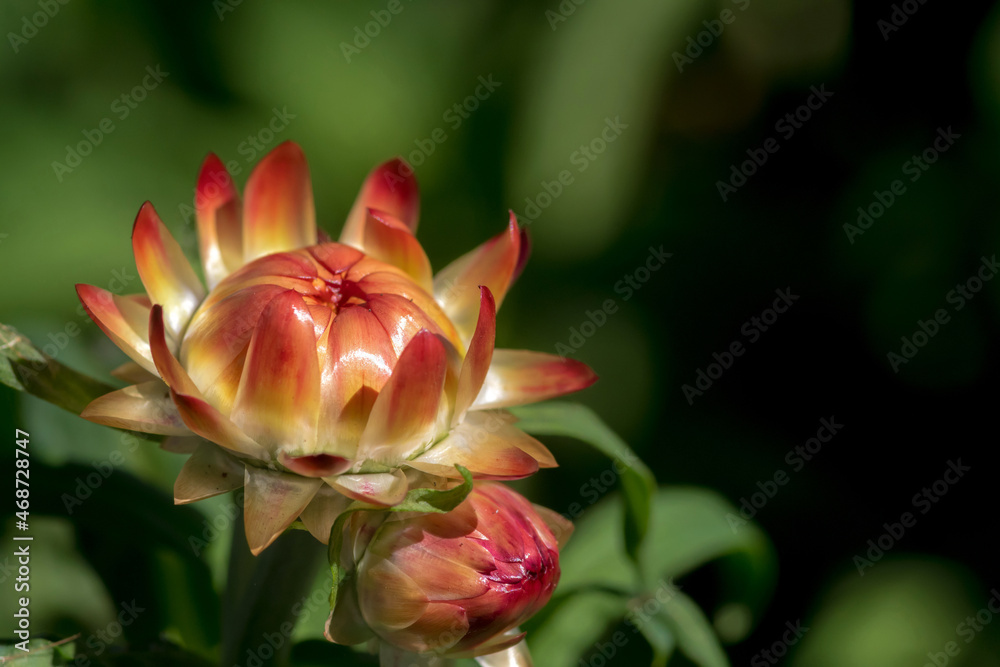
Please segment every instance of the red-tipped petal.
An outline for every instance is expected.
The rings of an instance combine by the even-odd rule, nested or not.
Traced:
[[[245,190],[243,249],[244,260],[248,262],[265,255],[315,245],[317,236],[312,188],[306,159],[300,147],[292,142],[284,142],[263,158],[250,175]]]
[[[480,307],[476,328],[469,345],[469,349],[463,362],[457,390],[455,412],[453,419],[453,425],[461,421],[469,407],[479,393],[490,366],[494,350],[496,329],[496,304],[488,287],[482,285]]]
[[[511,285],[519,278],[526,265],[531,253],[531,239],[529,234],[527,228],[521,226],[520,231],[521,236],[519,254],[515,269],[510,281]],[[512,210],[510,213],[512,219],[516,217]],[[508,289],[511,287],[508,284]]]
[[[491,365],[478,397],[471,408],[476,410],[514,406],[542,401],[578,391],[592,385],[597,379],[597,375],[586,365],[578,361],[544,353],[520,350],[496,349],[494,353]]]
[[[165,435],[190,435],[191,431],[186,426],[180,416],[171,398],[169,389],[161,380],[157,379],[142,384],[126,387],[97,398],[82,411],[81,417],[93,422],[116,428]]]
[[[506,294],[518,265],[521,252],[521,232],[512,213],[506,230],[449,264],[434,279],[434,296],[454,323],[464,341],[469,341],[475,328],[479,301],[479,286],[484,285],[490,289],[499,308]]]
[[[438,420],[447,363],[445,347],[439,338],[425,329],[417,334],[401,354],[389,379],[376,400],[359,445],[359,457],[379,459],[385,457],[394,459],[407,454],[415,446],[422,444],[431,436]]]
[[[164,310],[164,318],[168,329],[175,338],[180,334],[205,295],[203,287],[179,245],[162,222],[150,203],[146,202],[140,209],[133,228],[132,243],[138,272],[152,303],[161,304]]]
[[[397,357],[388,333],[372,312],[362,306],[353,306],[343,309],[326,330],[324,365],[322,369],[322,405],[318,428],[319,450],[354,454],[376,399],[391,375]]]
[[[389,214],[379,210],[369,209],[366,216],[364,231],[364,247],[366,254],[376,259],[395,266],[401,269],[427,291],[432,291],[432,273],[430,263],[421,245],[406,225]]]
[[[319,479],[302,477],[250,466],[247,466],[245,475],[244,520],[247,540],[252,554],[256,556],[276,539],[305,509],[316,494],[323,482]]]
[[[207,284],[210,289],[242,264],[242,223],[240,215],[239,196],[231,177],[221,160],[214,154],[209,154],[203,163],[198,179],[195,196],[195,205],[198,229],[200,253]]]
[[[190,377],[167,347],[161,306],[157,305],[150,310],[149,331],[151,352],[158,372],[163,380],[171,389],[171,394],[181,417],[189,429],[208,440],[235,452],[259,459],[267,458],[267,452],[206,401]]]
[[[343,457],[323,453],[298,456],[292,456],[283,450],[278,452],[278,459],[280,463],[292,472],[307,477],[328,477],[339,474],[347,470],[351,465],[351,461]]]
[[[408,483],[404,474],[400,469],[385,473],[346,474],[324,479],[329,485],[347,497],[367,503],[388,507],[398,504],[405,498],[408,488]]]
[[[397,355],[401,355],[404,349],[421,330],[428,330],[435,334],[445,335],[442,329],[415,303],[401,295],[388,293],[380,294],[369,295],[368,307],[385,329],[390,337],[394,349]]]
[[[411,317],[397,310],[396,315],[404,317],[404,322],[416,326],[411,333],[420,328],[431,328],[441,333],[457,348],[465,347],[451,321],[430,293],[417,286],[411,279],[401,273],[385,270],[368,273],[356,281],[357,286],[369,295],[369,300],[378,299],[385,295],[395,295],[400,298],[400,307],[412,310],[416,317]],[[360,262],[355,269],[367,268],[374,260],[369,259],[364,262]],[[400,330],[395,321],[390,323],[389,328]],[[419,321],[428,321],[433,324],[418,326]],[[354,279],[354,268],[348,277]],[[402,301],[409,302],[411,306],[403,306]]]
[[[368,209],[375,209],[386,212],[400,221],[415,234],[419,215],[419,192],[416,180],[410,167],[397,157],[380,165],[369,173],[349,214],[339,240],[342,243],[363,249],[365,223]]]
[[[244,464],[214,444],[202,442],[192,455],[188,458],[175,481],[174,490],[174,504],[185,504],[221,494],[243,486],[245,479]]]
[[[273,298],[286,292],[286,288],[276,285],[256,285],[250,288],[239,290],[222,299],[203,307],[185,333],[180,355],[189,371],[192,380],[200,387],[205,387],[204,396],[225,411],[231,410],[242,369],[242,363],[227,373],[234,362],[245,355],[253,332],[262,313]]]
[[[315,454],[317,420],[320,404],[320,380],[314,322],[302,297],[290,290],[273,298],[263,311],[252,336],[239,386],[230,417],[248,436],[271,450],[283,449],[292,455]]]
[[[118,347],[143,368],[152,373],[156,372],[146,334],[146,327],[138,331],[131,326],[121,306],[127,311],[131,301],[127,304],[121,301],[121,297],[116,297],[110,292],[90,285],[78,284],[76,288],[79,297],[86,311],[91,318]]]

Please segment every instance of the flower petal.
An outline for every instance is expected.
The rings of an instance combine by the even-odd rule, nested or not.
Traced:
[[[438,324],[421,309],[418,304],[405,297],[398,294],[386,293],[380,293],[368,296],[368,307],[388,333],[397,356],[402,354],[404,349],[421,330],[425,330],[448,337]]]
[[[476,328],[469,344],[469,349],[463,362],[457,390],[455,411],[452,421],[452,426],[460,422],[480,391],[490,366],[494,350],[496,329],[496,304],[488,287],[482,285],[480,289],[481,295],[480,307]]]
[[[386,321],[394,314],[404,318],[407,323],[415,326],[419,322],[426,322],[425,326],[416,328],[429,328],[444,335],[457,349],[465,349],[456,329],[444,311],[431,294],[420,287],[408,277],[400,273],[384,270],[367,273],[356,281],[357,286],[368,296],[369,301],[392,295],[399,298],[395,312],[390,314]],[[411,331],[409,326],[400,327],[394,321],[386,329],[392,331]],[[349,277],[353,279],[365,262],[361,262],[353,268]],[[410,307],[405,306],[402,301],[409,301]],[[382,263],[382,268],[390,268]],[[374,263],[374,259],[367,262]]]
[[[252,554],[256,556],[276,539],[304,510],[316,494],[322,484],[321,479],[296,476],[247,465],[245,474],[244,519],[247,540]]]
[[[427,549],[408,547],[404,557],[393,560],[401,570],[420,582],[421,588],[430,601],[449,601],[474,598],[489,592],[490,587],[485,576],[470,566],[441,557],[437,552],[439,544],[435,539],[432,547]],[[443,541],[470,542],[474,540],[442,540]],[[465,544],[466,549],[473,545]],[[488,573],[492,568],[484,570]]]
[[[464,422],[455,427],[447,437],[413,460],[406,462],[409,466],[427,473],[449,478],[461,477],[454,466],[460,464],[469,470],[478,479],[519,479],[535,473],[539,468],[539,462],[518,446],[518,432],[525,438],[531,437],[486,413],[470,413]]]
[[[362,562],[362,568],[367,560],[375,560],[367,569],[366,575],[358,580],[358,596],[362,613],[367,623],[379,627],[394,630],[408,627],[420,618],[427,608],[428,604],[422,590],[414,580],[404,573],[390,561],[383,558],[371,559],[366,556]],[[372,618],[366,612],[370,609],[378,612],[378,618]]]
[[[338,599],[327,620],[324,630],[324,636],[328,641],[344,645],[353,645],[362,643],[374,637],[373,633],[364,622],[358,604],[356,591],[353,580],[349,579],[340,586],[345,590],[338,592]],[[324,542],[328,541],[329,534],[327,538]]]
[[[465,637],[469,630],[468,612],[460,605],[446,602],[428,603],[423,614],[411,626],[389,633],[389,640],[418,650],[422,653],[431,652],[445,652]]]
[[[166,435],[190,435],[191,431],[184,424],[171,398],[169,389],[159,378],[145,383],[127,387],[99,397],[90,403],[81,413],[81,417],[90,421],[115,428]]]
[[[575,529],[574,524],[561,514],[549,508],[536,504],[531,504],[536,512],[557,542],[558,550],[562,550],[565,546]],[[534,518],[528,513],[525,517],[534,524]],[[536,525],[540,536],[544,536],[545,533]]]
[[[184,335],[180,356],[192,379],[209,401],[224,411],[230,411],[237,391],[243,366],[242,361],[232,368],[233,363],[245,355],[255,328],[264,310],[273,298],[286,292],[286,288],[276,285],[258,285],[239,290],[222,299],[202,306]]]
[[[200,252],[207,284],[210,289],[230,273],[242,265],[242,228],[238,193],[231,177],[221,160],[214,154],[209,154],[203,163],[196,188],[195,203]]]
[[[224,493],[243,486],[245,481],[244,464],[215,444],[203,442],[187,460],[174,483],[174,504],[185,504]]]
[[[278,450],[278,462],[295,474],[307,477],[327,477],[339,474],[349,469],[352,463],[349,459],[324,453],[295,456],[289,455],[285,450]]]
[[[273,298],[262,312],[251,339],[242,375],[230,417],[248,436],[272,451],[280,449],[294,455],[315,454],[317,420],[320,406],[320,382],[314,322],[302,297],[291,289]]]
[[[429,292],[433,289],[431,265],[421,245],[413,235],[412,231],[403,223],[389,214],[375,209],[368,209],[364,230],[364,252],[371,257],[400,268],[423,288]]]
[[[321,355],[325,362],[321,370],[322,404],[318,429],[318,450],[353,457],[378,394],[390,377],[396,358],[391,339],[385,329],[374,315],[364,306],[352,306],[343,309],[327,328],[323,337]]]
[[[110,371],[111,375],[116,378],[130,384],[139,384],[159,379],[157,375],[152,373],[133,361],[129,361],[122,364]]]
[[[388,507],[394,506],[404,499],[408,490],[408,483],[404,473],[399,469],[385,473],[345,474],[324,479],[329,485],[347,497],[367,503]]]
[[[512,213],[506,230],[451,263],[434,277],[434,295],[461,334],[463,341],[468,342],[474,331],[480,298],[478,287],[485,284],[490,290],[499,308],[517,270],[521,253],[521,232]]]
[[[368,423],[359,443],[359,457],[365,458],[394,460],[433,436],[433,430],[439,420],[439,411],[447,364],[447,357],[444,345],[438,337],[429,331],[421,330],[410,342],[400,356],[390,378],[374,403]]]
[[[474,652],[489,651],[488,655],[480,655],[475,658],[480,667],[533,667],[533,663],[524,638],[526,634],[515,628],[488,641],[478,646]]]
[[[186,436],[169,436],[160,443],[160,449],[167,452],[178,454],[193,454],[200,445],[204,443],[204,439],[196,435],[190,435]]]
[[[241,431],[227,418],[206,401],[187,373],[167,347],[161,305],[154,305],[150,312],[149,329],[151,354],[162,379],[171,389],[171,394],[181,416],[188,428],[204,438],[235,452],[259,459],[267,459],[267,451]]]
[[[596,382],[597,376],[587,365],[575,360],[539,352],[519,350],[497,349],[494,353],[489,371],[472,409],[478,410],[519,405],[546,400],[584,389]]]
[[[283,142],[261,160],[250,175],[245,190],[243,249],[244,261],[248,262],[265,255],[315,245],[317,236],[312,188],[306,159],[300,147],[292,142]]]
[[[206,294],[202,285],[179,245],[162,222],[150,203],[146,201],[141,208],[134,224],[132,236],[133,251],[139,275],[152,303],[163,305],[164,318],[168,331],[177,338]]]
[[[300,513],[300,519],[308,531],[318,540],[326,544],[328,543],[333,525],[336,519],[350,503],[349,499],[337,492],[327,485],[323,485],[306,508]]]
[[[340,237],[340,242],[364,250],[364,229],[368,208],[376,209],[387,213],[400,221],[415,234],[419,215],[419,190],[412,170],[402,159],[396,158],[383,163],[369,173],[348,216]]]
[[[131,326],[123,311],[123,306],[127,312],[134,302],[126,302],[104,289],[79,283],[76,288],[79,297],[89,316],[118,347],[143,368],[155,374],[156,370],[152,357],[145,329],[139,332]]]

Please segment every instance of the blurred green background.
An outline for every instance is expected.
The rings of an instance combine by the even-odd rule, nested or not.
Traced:
[[[60,361],[102,377],[125,358],[79,310],[72,285],[122,282],[140,292],[128,235],[141,202],[148,199],[194,257],[193,189],[199,165],[209,150],[229,162],[239,184],[265,152],[285,139],[300,142],[310,162],[320,224],[335,237],[367,171],[396,154],[413,163],[422,192],[420,238],[437,269],[502,228],[513,208],[533,237],[533,258],[500,312],[497,345],[569,354],[593,366],[602,380],[577,398],[591,406],[648,461],[662,483],[709,487],[739,506],[783,472],[788,477],[753,514],[778,549],[779,573],[772,603],[748,636],[727,648],[733,664],[920,666],[953,640],[961,650],[947,665],[996,665],[999,624],[982,623],[967,642],[962,627],[999,587],[993,466],[1000,290],[989,266],[1000,247],[996,194],[1000,89],[1000,11],[989,3],[852,3],[845,0],[569,0],[458,3],[426,0],[363,3],[208,1],[4,0],[0,54],[0,320],[16,327]],[[56,479],[71,486],[116,448],[147,494],[170,493],[178,458],[3,389],[2,422],[30,431],[39,478],[49,474],[51,519],[38,522],[34,627],[60,633],[105,627],[129,592],[165,588],[178,564],[168,550],[128,566],[134,540],[156,540],[156,510],[110,503],[82,519],[66,515]],[[551,444],[562,465],[521,485],[533,499],[561,511],[589,501],[585,485],[608,465],[599,456],[557,439]],[[143,618],[148,636],[217,632],[206,619],[177,618],[162,609]],[[860,577],[855,560],[908,510],[916,522]],[[681,581],[726,632],[724,594],[710,576]],[[180,599],[219,578],[226,558],[222,540],[209,546],[210,572],[169,594]],[[823,418],[844,425],[811,459],[792,453],[820,430]],[[799,620],[810,629],[785,658],[763,656]],[[225,510],[220,501],[182,510],[192,531]],[[958,458],[972,469],[954,484],[932,486]],[[776,289],[799,297],[772,320]],[[656,271],[645,270],[652,248],[673,254]],[[8,547],[3,548],[4,617],[8,612]],[[101,543],[111,526],[125,537],[116,544]],[[737,341],[740,355],[712,368]],[[637,648],[618,663],[649,659]]]

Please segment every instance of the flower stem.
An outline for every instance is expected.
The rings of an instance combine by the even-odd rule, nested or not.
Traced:
[[[293,530],[282,535],[257,557],[251,556],[242,527],[242,509],[232,537],[226,590],[222,602],[222,666],[251,664],[261,667],[280,667],[288,664],[292,643],[291,638],[297,617],[303,610],[302,600],[308,595],[320,566],[325,560],[325,547],[307,532]]]

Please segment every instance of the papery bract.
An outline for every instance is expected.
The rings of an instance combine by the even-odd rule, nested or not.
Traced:
[[[494,349],[497,309],[527,258],[527,240],[512,214],[505,230],[432,276],[430,264],[416,237],[419,192],[408,166],[395,159],[372,171],[353,206],[338,243],[329,241],[316,227],[310,176],[300,147],[286,142],[267,155],[249,176],[243,201],[220,160],[211,154],[202,167],[195,199],[205,286],[149,202],[143,205],[133,226],[132,245],[145,294],[121,296],[84,284],[77,291],[93,320],[133,360],[115,373],[135,384],[94,400],[82,413],[87,419],[111,426],[171,436],[164,447],[191,454],[175,484],[175,502],[187,503],[246,486],[245,523],[250,549],[257,554],[298,518],[319,539],[327,541],[334,520],[352,499],[386,507],[397,504],[412,487],[446,487],[458,481],[457,463],[480,479],[517,479],[556,463],[544,446],[515,427],[502,408],[547,399],[584,388],[596,378],[582,363],[539,352]]]

